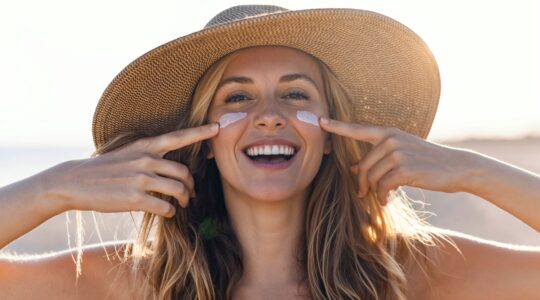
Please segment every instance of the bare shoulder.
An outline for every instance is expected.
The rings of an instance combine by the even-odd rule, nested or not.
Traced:
[[[447,240],[442,239],[435,247],[428,247],[427,256],[432,265],[428,273],[424,272],[417,266],[412,267],[410,287],[417,299],[523,299],[537,299],[540,292],[540,247],[521,246],[495,242],[448,230],[438,231],[446,236]]]
[[[122,242],[116,242],[83,247],[82,273],[77,279],[76,274],[76,266],[74,262],[76,255],[76,250],[69,250],[41,255],[31,256],[14,256],[4,255],[0,257],[0,299],[19,299],[42,298],[46,294],[47,298],[62,299],[131,299],[138,298],[136,287],[140,287],[139,280],[130,270],[129,266],[122,259],[123,250],[128,243]]]
[[[108,299],[137,299],[142,298],[139,289],[143,286],[140,274],[136,274],[132,272],[130,266],[133,262],[128,259],[123,259],[124,251],[128,244],[127,242],[116,242],[99,245],[94,245],[86,249],[83,256],[82,271],[81,278],[86,275],[89,283],[88,288],[99,290],[102,295],[106,295]]]

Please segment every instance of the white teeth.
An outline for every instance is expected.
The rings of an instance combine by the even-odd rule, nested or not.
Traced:
[[[246,152],[249,156],[268,155],[292,155],[295,153],[295,149],[293,147],[286,145],[261,145],[257,146],[254,146],[247,149],[246,148]]]

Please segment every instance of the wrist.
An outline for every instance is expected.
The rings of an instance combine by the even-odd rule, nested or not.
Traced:
[[[482,188],[485,187],[486,178],[489,173],[486,169],[486,167],[483,161],[485,157],[478,153],[473,151],[468,150],[463,153],[465,153],[463,162],[465,166],[463,175],[462,176],[463,180],[461,180],[461,191],[473,194],[478,195],[482,193]]]
[[[52,217],[53,216],[62,213],[71,209],[69,198],[62,190],[58,179],[53,176],[55,173],[55,169],[61,165],[58,165],[54,167],[36,175],[36,180],[34,185],[35,191],[38,196],[36,199],[36,209],[41,212]]]

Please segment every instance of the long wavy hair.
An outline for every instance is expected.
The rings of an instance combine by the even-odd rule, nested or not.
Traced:
[[[305,276],[301,284],[307,288],[308,296],[317,299],[405,299],[406,271],[415,262],[428,274],[430,262],[426,255],[427,247],[435,245],[441,236],[431,228],[413,208],[410,200],[400,188],[392,195],[388,205],[382,207],[373,191],[363,198],[357,197],[358,185],[357,176],[350,171],[350,164],[357,161],[371,149],[371,144],[331,135],[332,153],[323,156],[320,168],[311,184],[305,204],[305,219],[301,245],[296,256]],[[137,238],[125,246],[122,258],[132,271],[144,275],[145,295],[153,299],[230,299],[235,285],[243,273],[243,254],[225,207],[219,169],[213,159],[207,159],[209,148],[206,142],[201,142],[167,153],[163,158],[187,165],[193,174],[197,195],[186,209],[181,208],[171,196],[150,192],[177,207],[176,215],[171,219],[144,212]],[[232,53],[217,61],[201,78],[194,93],[188,118],[169,131],[206,124],[208,110],[224,71],[236,53]],[[344,87],[324,63],[314,57],[318,64],[324,83],[324,91],[329,107],[330,117],[347,122],[357,122],[352,114],[352,103]],[[151,132],[127,132],[116,137],[95,151],[94,157],[114,150],[140,138],[156,134]]]

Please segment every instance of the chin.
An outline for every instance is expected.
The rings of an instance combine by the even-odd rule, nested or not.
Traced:
[[[248,188],[244,189],[245,193],[251,198],[258,201],[269,202],[274,202],[287,200],[292,198],[297,197],[305,191],[305,189],[298,189],[298,187],[294,188],[289,185],[273,185],[266,183],[258,185],[259,184],[253,184]]]

